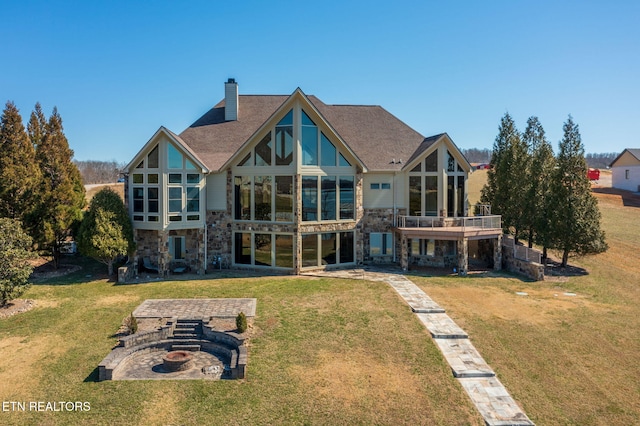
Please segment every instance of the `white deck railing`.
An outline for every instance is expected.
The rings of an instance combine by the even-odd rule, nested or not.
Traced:
[[[397,217],[397,227],[402,228],[432,228],[455,227],[467,228],[490,229],[501,229],[501,215],[458,217],[424,216],[401,216]]]
[[[512,250],[513,256],[514,258],[531,262],[541,263],[542,253],[535,249],[522,245],[516,245],[513,238],[505,236],[503,239],[503,246],[505,249]]]

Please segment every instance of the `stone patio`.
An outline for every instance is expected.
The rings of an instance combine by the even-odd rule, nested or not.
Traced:
[[[133,316],[137,318],[167,318],[176,317],[182,319],[225,318],[229,318],[237,316],[240,312],[244,312],[247,317],[251,317],[255,316],[256,308],[256,298],[221,299],[212,298],[210,299],[147,299],[133,311]]]

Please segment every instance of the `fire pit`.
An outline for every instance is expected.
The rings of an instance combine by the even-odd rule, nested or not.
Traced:
[[[172,351],[167,353],[163,358],[163,365],[164,369],[168,372],[172,372],[185,371],[190,369],[193,365],[193,356],[190,352],[181,350],[179,351]]]

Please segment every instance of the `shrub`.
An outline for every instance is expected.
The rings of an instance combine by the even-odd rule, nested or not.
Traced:
[[[240,333],[244,333],[247,329],[247,320],[246,315],[242,312],[241,312],[237,315],[236,320],[236,327],[238,332]]]
[[[29,285],[28,279],[33,270],[33,266],[29,262],[34,256],[30,249],[32,239],[22,229],[20,222],[7,218],[0,218],[0,306],[3,306],[12,300],[20,296],[28,289]]]
[[[138,330],[138,326],[136,318],[135,318],[132,313],[131,315],[125,318],[125,326],[129,329],[129,333],[131,334],[135,334]]]

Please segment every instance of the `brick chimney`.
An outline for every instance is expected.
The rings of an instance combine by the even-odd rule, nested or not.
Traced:
[[[237,121],[238,117],[238,85],[234,78],[229,78],[225,85],[225,121]]]

